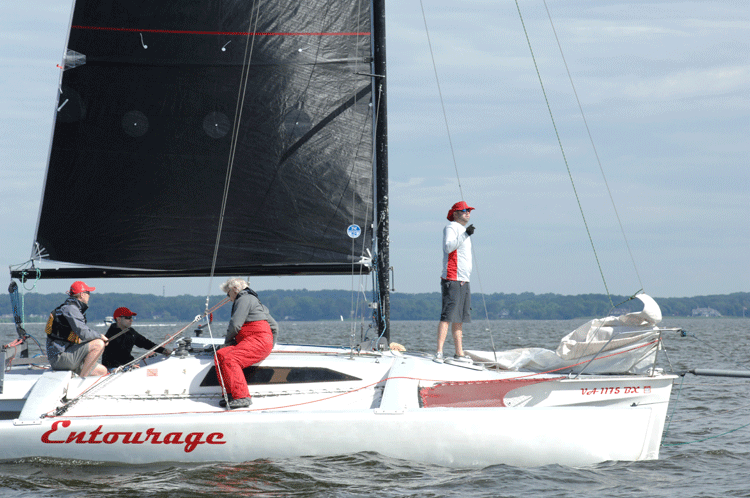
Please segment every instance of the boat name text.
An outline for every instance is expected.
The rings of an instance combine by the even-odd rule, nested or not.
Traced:
[[[51,429],[42,435],[41,441],[46,444],[114,444],[120,442],[124,444],[169,444],[184,445],[184,451],[190,454],[199,444],[225,444],[223,432],[213,432],[204,437],[205,432],[193,432],[186,435],[182,432],[169,432],[161,438],[162,433],[152,428],[147,429],[144,436],[144,432],[128,432],[122,431],[104,432],[102,424],[89,433],[85,431],[77,432],[69,431],[67,437],[57,428],[68,428],[72,422],[68,420],[60,420],[53,423]]]
[[[624,387],[609,387],[589,389],[581,388],[581,395],[606,395],[611,394],[615,395],[624,394],[648,394],[652,391],[650,386],[629,386]]]

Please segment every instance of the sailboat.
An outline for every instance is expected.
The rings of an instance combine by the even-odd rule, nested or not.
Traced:
[[[385,31],[384,0],[195,1],[178,5],[137,0],[76,0],[61,75],[46,181],[30,265],[12,270],[11,279],[47,278],[160,277],[242,275],[367,274],[376,276],[374,318],[378,334],[348,347],[277,344],[268,358],[245,371],[253,402],[250,408],[230,411],[218,406],[223,394],[215,373],[211,339],[182,338],[173,355],[138,369],[121,369],[103,377],[81,378],[69,372],[38,368],[39,359],[7,359],[0,396],[2,458],[49,457],[140,464],[155,462],[237,462],[265,458],[336,455],[373,451],[395,458],[455,467],[567,465],[587,465],[610,460],[657,459],[674,376],[655,368],[661,335],[659,306],[647,295],[639,295],[644,311],[589,322],[567,336],[555,352],[535,349],[500,352],[469,351],[474,362],[434,361],[431,354],[390,349]],[[120,199],[111,188],[123,182],[133,194]],[[72,216],[71,204],[85,209],[85,217]]]

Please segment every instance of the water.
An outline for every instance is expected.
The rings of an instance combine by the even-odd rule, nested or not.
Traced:
[[[643,462],[608,462],[585,468],[558,466],[524,469],[499,465],[479,470],[452,469],[391,459],[372,453],[328,457],[254,461],[241,464],[167,464],[132,466],[40,459],[0,463],[0,497],[131,497],[274,496],[393,497],[410,496],[513,497],[750,497],[750,484],[747,480],[747,462],[750,455],[750,411],[750,379],[699,377],[687,375],[674,386],[667,431],[659,460]],[[664,337],[668,355],[660,354],[659,365],[679,371],[694,368],[718,368],[734,370],[750,369],[750,319],[667,319],[663,325],[688,330],[687,338],[673,332]],[[561,337],[581,324],[583,320],[563,321],[520,321],[476,322],[465,327],[464,340],[467,349],[490,349],[493,341],[499,350],[533,345],[553,349]],[[349,344],[351,327],[347,322],[281,323],[280,342]],[[435,322],[393,322],[392,339],[412,350],[433,351],[436,331]],[[148,326],[136,323],[137,330],[156,341],[180,326]],[[0,323],[0,341],[5,344],[15,337],[13,325]],[[42,341],[42,325],[28,325],[27,330]],[[214,334],[224,333],[221,323],[213,326]],[[586,431],[586,420],[571,430]],[[452,351],[449,338],[446,351]],[[489,327],[492,338],[484,331]]]

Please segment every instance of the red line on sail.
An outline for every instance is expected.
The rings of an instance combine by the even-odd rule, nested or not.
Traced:
[[[260,36],[369,36],[371,32],[232,32],[210,31],[180,30],[156,29],[146,29],[124,28],[93,26],[87,26],[73,25],[71,29],[91,30],[148,33],[173,34],[208,35],[239,36],[245,36],[249,35]]]

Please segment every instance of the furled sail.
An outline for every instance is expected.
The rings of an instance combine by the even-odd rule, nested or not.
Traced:
[[[359,265],[372,245],[373,201],[373,131],[369,0],[203,0],[189,1],[115,0],[77,0],[73,14],[45,187],[35,243],[50,260],[112,269],[143,270],[152,275],[206,275],[211,269],[219,225],[221,229],[215,274],[245,274],[346,273]],[[351,224],[362,228],[356,240],[346,233]],[[223,199],[227,198],[225,216],[221,219]]]
[[[661,347],[661,329],[656,325],[663,319],[659,305],[649,295],[639,294],[634,296],[643,303],[643,310],[618,316],[611,316],[590,320],[562,338],[555,351],[539,348],[519,348],[502,352],[482,351],[468,351],[471,357],[506,370],[563,373],[579,373],[583,371],[601,374],[647,374],[653,371],[657,352]]]

